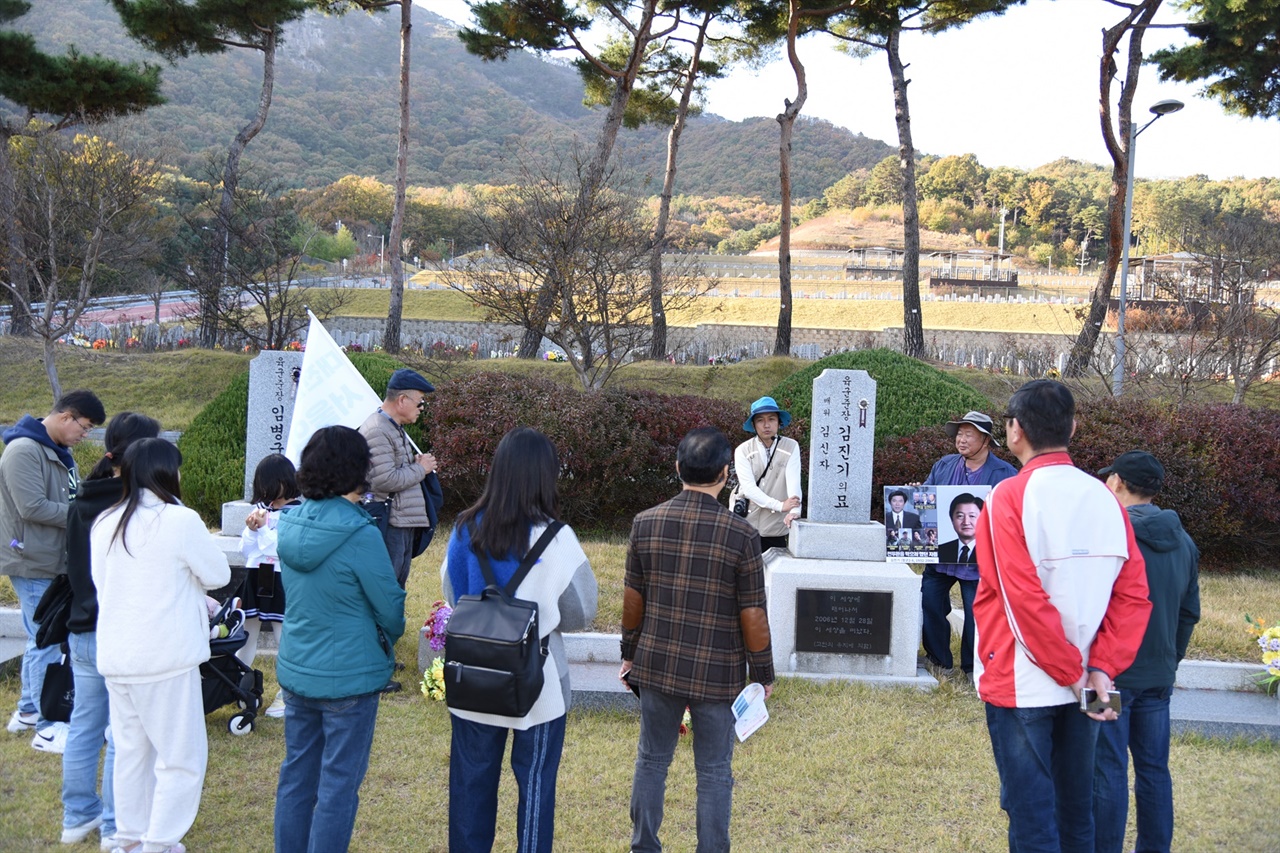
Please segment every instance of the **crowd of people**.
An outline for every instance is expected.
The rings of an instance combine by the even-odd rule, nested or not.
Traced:
[[[934,463],[922,484],[967,487],[944,507],[957,539],[943,542],[921,578],[923,656],[940,676],[951,673],[951,593],[958,583],[963,614],[959,666],[983,701],[1011,851],[1118,851],[1123,849],[1129,802],[1129,756],[1133,759],[1139,850],[1169,850],[1174,820],[1169,760],[1169,694],[1199,614],[1197,550],[1175,513],[1153,504],[1166,479],[1162,463],[1143,450],[1124,453],[1095,477],[1076,468],[1066,450],[1076,427],[1074,399],[1062,383],[1037,379],[1014,392],[1003,419],[1005,440],[1020,469],[991,452],[1000,445],[992,417],[974,411],[944,425],[957,450]],[[0,464],[0,571],[13,581],[28,635],[20,698],[7,730],[31,735],[33,749],[63,754],[63,844],[99,837],[101,849],[121,853],[179,853],[199,808],[208,753],[199,667],[209,659],[209,591],[229,589],[229,562],[197,514],[181,504],[180,452],[145,414],[119,412],[106,427],[103,458],[82,482],[70,450],[107,417],[102,402],[89,391],[72,391],[42,419],[27,416],[5,432]],[[406,433],[434,388],[413,370],[393,374],[381,405],[357,430],[333,425],[311,435],[297,465],[276,454],[259,463],[241,545],[248,572],[237,590],[248,621],[240,659],[252,667],[262,622],[279,626],[278,695],[266,714],[284,717],[285,756],[276,781],[274,849],[302,853],[348,849],[382,695],[397,690],[394,646],[405,631],[404,597],[412,560],[432,541],[441,500],[435,457],[417,450]],[[784,547],[802,506],[799,445],[782,434],[792,415],[764,396],[751,404],[738,449],[716,428],[693,429],[679,443],[674,464],[681,491],[634,518],[626,554],[619,678],[639,696],[640,722],[630,806],[632,851],[660,851],[666,780],[686,710],[695,730],[697,850],[728,851],[733,790],[734,700],[749,681],[771,696],[775,677],[762,553]],[[515,428],[498,443],[481,497],[456,517],[439,571],[445,598],[452,606],[494,592],[536,605],[541,690],[523,714],[450,706],[449,849],[461,853],[493,849],[504,754],[517,781],[517,851],[550,851],[554,840],[556,784],[572,691],[562,633],[590,626],[597,606],[596,578],[573,530],[560,520],[558,450],[534,428]],[[76,685],[69,724],[45,720],[40,702],[45,668],[61,651],[43,646],[36,609],[66,575],[66,643]],[[886,527],[907,532],[927,528],[902,490],[887,497]],[[161,644],[139,637],[140,613]],[[727,508],[719,497],[736,477]]]

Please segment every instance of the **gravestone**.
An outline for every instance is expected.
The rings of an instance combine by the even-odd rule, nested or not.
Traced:
[[[263,351],[250,363],[244,478],[244,500],[223,504],[222,529],[238,534],[250,509],[253,475],[260,460],[273,453],[284,453],[288,438],[288,431],[292,418],[297,379],[301,369],[303,352]]]
[[[808,518],[793,521],[787,550],[772,549],[765,554],[766,582],[775,667],[777,673],[816,678],[847,678],[882,684],[933,687],[937,680],[916,665],[920,633],[920,578],[905,565],[886,562],[884,525],[870,520],[877,383],[864,371],[826,370],[814,380],[808,492]]]
[[[835,370],[827,369],[813,381],[813,404],[810,432],[809,518],[816,522],[845,524],[869,522],[870,518],[871,495],[870,490],[874,442],[876,382],[865,371]]]
[[[287,442],[298,378],[304,357],[302,352],[264,351],[251,361],[246,430],[245,488],[244,493],[246,501],[251,495],[252,478],[258,463],[266,456],[273,453],[284,453]]]
[[[810,459],[807,518],[793,522],[789,536],[789,549],[794,556],[807,559],[841,559],[883,562],[885,558],[885,539],[883,525],[870,521],[871,489],[876,411],[876,383],[865,370],[827,370],[814,379],[810,439]]]

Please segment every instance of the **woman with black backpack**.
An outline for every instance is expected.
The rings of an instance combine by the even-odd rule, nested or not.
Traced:
[[[518,785],[517,852],[530,853],[552,850],[556,778],[565,734],[565,715],[570,703],[570,684],[561,631],[583,629],[591,623],[597,608],[597,582],[573,530],[559,522],[557,483],[560,467],[555,449],[545,435],[531,428],[517,428],[507,433],[498,445],[483,493],[476,503],[458,516],[441,570],[445,597],[455,607],[462,596],[478,596],[492,585],[505,589],[528,562],[532,565],[509,593],[522,604],[536,604],[538,631],[542,649],[543,686],[527,712],[520,717],[463,709],[450,702],[452,729],[449,794],[449,848],[452,853],[488,853],[494,842],[499,781],[508,732],[513,732],[511,763]],[[446,677],[446,702],[454,683]]]

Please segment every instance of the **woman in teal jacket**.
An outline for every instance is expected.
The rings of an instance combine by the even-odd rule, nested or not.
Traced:
[[[358,791],[368,766],[381,688],[386,685],[394,667],[394,644],[404,632],[404,592],[397,583],[383,539],[368,513],[359,505],[369,465],[368,443],[356,430],[335,425],[315,432],[303,451],[296,479],[306,502],[279,520],[278,551],[287,601],[276,671],[285,699],[285,756],[278,783],[274,831],[276,853],[313,853],[348,849],[358,805]]]

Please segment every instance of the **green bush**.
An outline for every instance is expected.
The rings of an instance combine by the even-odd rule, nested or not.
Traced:
[[[183,454],[182,487],[184,503],[199,512],[209,525],[220,525],[222,503],[243,498],[249,375],[246,370],[235,378],[229,387],[202,410],[179,440],[178,445]],[[391,374],[404,365],[384,353],[352,354],[348,358],[379,396],[383,394]],[[428,446],[421,425],[408,428],[409,435],[424,449]]]
[[[182,433],[177,445],[183,454],[181,485],[184,503],[197,511],[209,525],[219,526],[222,503],[243,498],[249,375],[247,369],[238,374],[226,390],[207,405],[193,420],[190,427]]]
[[[909,436],[925,426],[935,426],[971,410],[990,412],[991,402],[980,393],[959,380],[922,362],[887,349],[874,349],[833,354],[793,374],[776,386],[771,393],[781,407],[790,411],[797,420],[802,420],[803,437],[799,439],[803,448],[808,447],[808,424],[812,415],[812,381],[826,369],[866,370],[877,383],[875,439],[878,446],[891,436]]]

